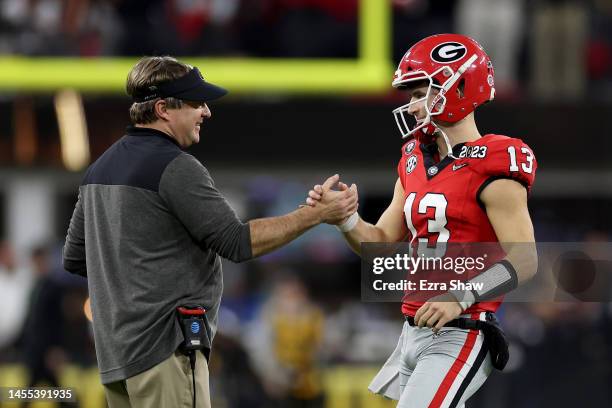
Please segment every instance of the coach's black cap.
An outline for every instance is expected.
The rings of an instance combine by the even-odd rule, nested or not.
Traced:
[[[195,67],[185,75],[173,80],[150,86],[145,89],[139,89],[132,95],[134,102],[144,102],[159,98],[172,97],[184,100],[200,102],[205,102],[217,99],[227,94],[229,92],[221,87],[205,81],[199,70]]]

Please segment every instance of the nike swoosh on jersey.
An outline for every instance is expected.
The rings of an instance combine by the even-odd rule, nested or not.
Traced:
[[[466,166],[468,166],[468,163],[463,163],[459,165],[456,165],[454,163],[452,168],[453,170],[454,171],[458,170]]]

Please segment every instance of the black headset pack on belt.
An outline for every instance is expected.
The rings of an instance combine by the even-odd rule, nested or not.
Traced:
[[[203,354],[208,358],[211,345],[209,337],[210,329],[208,322],[205,315],[207,310],[203,307],[198,305],[184,305],[177,308],[177,315],[184,338],[183,342],[180,346],[180,350],[187,355],[196,350],[202,350]]]
[[[485,345],[489,350],[493,367],[501,371],[504,369],[509,359],[509,344],[496,316],[492,313],[486,311],[486,321],[476,320],[465,318],[458,318],[450,321],[443,326],[469,330],[482,330],[485,340]],[[406,319],[411,326],[415,326],[415,322],[413,316],[406,316]]]
[[[178,319],[184,339],[179,348],[182,353],[189,357],[190,365],[192,370],[193,392],[193,407],[195,408],[196,404],[196,389],[195,378],[196,356],[196,351],[200,349],[208,361],[210,353],[211,345],[210,335],[211,331],[206,316],[206,310],[203,306],[190,304],[177,307],[177,315]]]

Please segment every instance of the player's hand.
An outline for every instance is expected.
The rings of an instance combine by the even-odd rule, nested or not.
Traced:
[[[321,200],[323,192],[323,186],[318,184],[313,187],[313,189],[309,191],[308,196],[306,199],[306,205],[313,207],[316,207],[317,202]],[[340,191],[344,191],[350,188],[348,185],[340,181],[338,183],[338,187]]]
[[[320,191],[321,191],[320,198],[317,203],[316,208],[320,218],[320,222],[331,224],[339,224],[345,220],[357,210],[358,206],[358,199],[357,188],[355,184],[342,190],[332,190],[332,187],[338,183],[339,177],[337,174],[327,179],[321,186]]]
[[[450,293],[445,293],[431,299],[422,305],[417,311],[414,318],[415,324],[419,327],[430,327],[434,333],[437,333],[446,323],[459,317],[463,312],[462,308],[454,297]]]

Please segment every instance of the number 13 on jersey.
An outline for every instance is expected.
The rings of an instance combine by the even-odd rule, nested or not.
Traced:
[[[428,209],[433,207],[434,211],[434,218],[427,218],[427,233],[428,237],[418,236],[417,231],[412,218],[412,211],[417,194],[413,192],[407,195],[405,203],[404,210],[407,226],[412,236],[411,244],[416,237],[418,239],[417,254],[429,257],[443,257],[446,249],[444,245],[438,245],[447,243],[450,238],[450,232],[446,227],[448,223],[446,213],[448,203],[444,194],[438,193],[428,193],[418,202],[417,213],[421,215],[427,215]]]
[[[533,163],[534,157],[532,152],[526,147],[522,147],[521,151],[525,156],[526,162],[521,162],[521,169],[526,173],[531,174],[533,170]],[[510,146],[507,148],[510,158],[510,165],[509,172],[519,172],[519,167],[517,163],[517,154],[515,146]]]

